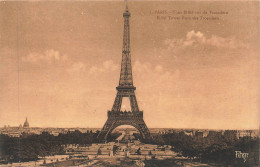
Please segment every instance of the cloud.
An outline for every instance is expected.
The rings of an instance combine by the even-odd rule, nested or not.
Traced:
[[[139,61],[135,61],[133,65],[133,70],[134,74],[140,75],[144,75],[147,76],[151,75],[155,76],[155,78],[161,79],[162,77],[169,76],[167,77],[175,76],[175,74],[173,74],[166,69],[161,65],[160,64],[156,65],[155,66],[148,62],[142,63]],[[153,78],[152,76],[151,78]]]
[[[149,72],[151,72],[155,69],[153,69],[151,64],[146,62],[147,63],[142,63],[141,65],[141,62],[137,61],[136,60],[133,66],[133,71],[136,71],[138,73]]]
[[[100,65],[99,66],[97,65],[89,66],[88,68],[85,63],[81,62],[77,62],[72,64],[67,71],[70,73],[74,73],[85,72],[91,75],[92,74],[99,74],[103,73],[107,71],[114,71],[119,70],[119,64],[115,64],[112,60],[106,60]]]
[[[48,50],[46,50],[45,53],[31,53],[26,56],[22,57],[22,61],[24,62],[35,63],[40,63],[38,62],[43,63],[41,62],[51,63],[55,61],[66,61],[68,59],[67,55],[61,55],[60,52],[52,49]]]
[[[200,31],[196,32],[193,30],[188,32],[187,31],[186,38],[176,39],[166,39],[164,42],[165,44],[168,48],[168,50],[172,50],[185,49],[189,47],[192,47],[201,45],[214,47],[219,48],[225,48],[232,49],[243,48],[247,48],[248,46],[241,41],[233,37],[226,37],[226,38],[213,35],[209,38],[207,37],[201,32]]]
[[[140,75],[138,74],[143,74],[147,75],[147,73],[152,74],[161,73],[161,74],[166,72],[164,68],[160,65],[153,66],[152,64],[148,62],[142,63],[139,61],[135,61],[133,65],[133,71],[134,73]]]
[[[119,64],[115,64],[112,60],[107,60],[103,62],[101,66],[99,66],[95,65],[90,68],[89,73],[92,74],[102,73],[108,71],[115,71],[120,69],[120,68]]]
[[[97,70],[98,72],[98,67],[96,66],[92,66],[89,71],[91,75],[92,74],[95,73]]]
[[[86,71],[86,65],[84,63],[80,62],[77,62],[73,64],[72,65],[68,70],[69,73],[82,72]]]
[[[161,65],[157,65],[155,68],[155,71],[158,72],[162,72],[163,71],[163,67]]]
[[[119,67],[119,65],[115,64],[114,63],[112,60],[108,60],[103,63],[103,67],[106,71],[107,70],[109,69],[113,71],[118,69]]]
[[[210,45],[215,46],[220,48],[222,47],[234,49],[239,48],[247,48],[248,46],[241,41],[238,40],[232,37],[233,38],[226,38],[220,37],[213,35],[211,38],[206,41],[208,45]]]
[[[144,86],[145,89],[153,89],[153,92],[159,92],[165,90],[171,90],[175,89],[172,84],[177,82],[179,77],[179,70],[171,71],[170,71],[166,69],[161,65],[159,64],[155,65],[155,66],[148,62],[142,63],[139,61],[135,61],[133,65],[133,71],[134,79],[138,85]],[[164,86],[163,87],[159,86],[163,83],[164,83]],[[157,87],[154,87],[154,85],[157,85]]]

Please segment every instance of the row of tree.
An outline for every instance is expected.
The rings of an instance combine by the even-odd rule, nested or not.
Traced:
[[[175,133],[163,134],[153,134],[151,138],[142,142],[153,144],[162,145],[168,145],[172,146],[172,150],[178,153],[183,156],[187,157],[193,160],[202,162],[220,164],[218,165],[226,166],[230,165],[237,166],[241,165],[246,166],[250,166],[258,164],[259,150],[259,138],[246,137],[240,138],[232,137],[218,134],[214,135],[210,135],[206,137],[189,136],[182,132],[173,132]],[[244,153],[249,153],[249,156],[245,162],[243,158],[236,157],[236,151],[240,151]]]
[[[94,133],[91,131],[87,131],[85,134],[77,130],[72,132],[68,132],[65,134],[60,134],[57,136],[52,135],[47,132],[43,132],[43,133],[39,135],[33,134],[23,134],[19,137],[11,137],[6,135],[0,134],[0,158],[1,162],[20,162],[36,160],[41,157],[49,156],[59,154],[64,154],[66,145],[72,144],[82,146],[90,145],[97,142],[97,138],[99,131]],[[109,141],[116,139],[120,134],[118,133],[114,133],[107,137]]]

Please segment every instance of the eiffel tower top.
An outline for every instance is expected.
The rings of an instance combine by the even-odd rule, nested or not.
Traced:
[[[127,3],[126,1],[126,8],[124,14],[123,12],[124,22],[123,41],[122,55],[121,70],[120,74],[119,87],[133,87],[132,69],[131,64],[130,44],[130,27],[129,22],[130,14]]]
[[[128,10],[128,1],[126,0],[125,1],[126,8],[125,13],[129,13],[130,16],[130,14]]]

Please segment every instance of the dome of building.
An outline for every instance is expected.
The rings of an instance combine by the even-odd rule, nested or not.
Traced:
[[[23,128],[29,128],[29,124],[26,116],[26,119],[23,125]]]

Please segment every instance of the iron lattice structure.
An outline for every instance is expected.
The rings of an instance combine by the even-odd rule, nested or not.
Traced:
[[[146,138],[150,136],[150,133],[143,119],[143,111],[140,111],[138,105],[135,94],[136,87],[134,87],[133,82],[132,69],[131,65],[130,42],[130,27],[129,23],[130,13],[126,4],[126,9],[124,13],[123,12],[124,24],[123,41],[122,56],[121,69],[119,82],[119,86],[116,87],[117,91],[116,97],[113,105],[112,110],[107,113],[108,118],[106,122],[98,136],[99,140],[106,141],[108,135],[117,127],[121,125],[130,125],[134,127],[139,131],[143,138]],[[131,111],[121,111],[122,98],[128,97],[130,101]]]

